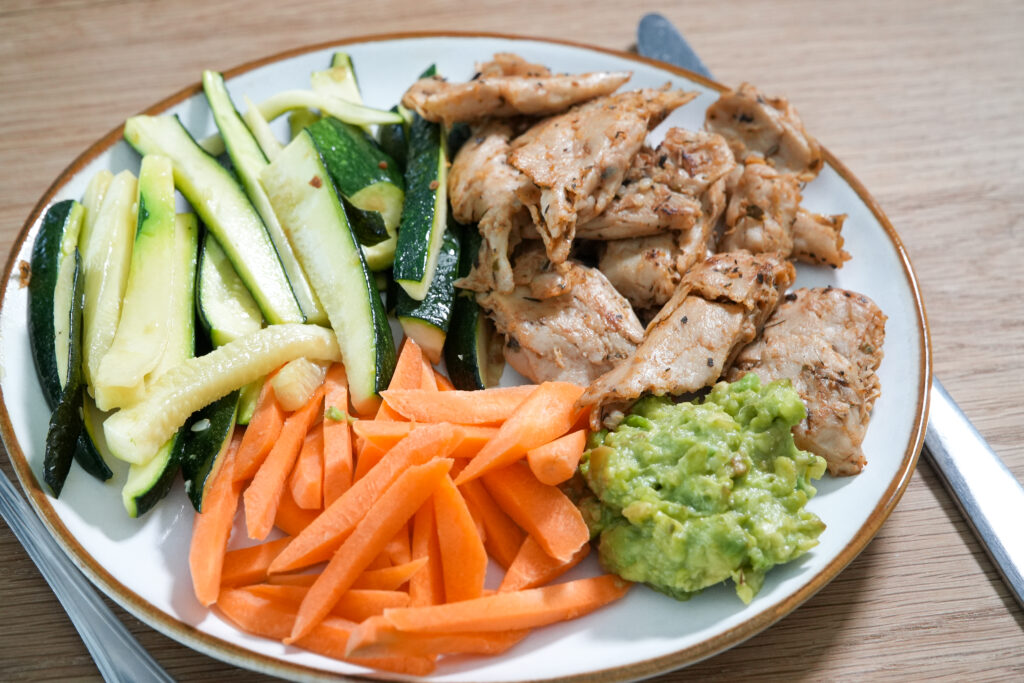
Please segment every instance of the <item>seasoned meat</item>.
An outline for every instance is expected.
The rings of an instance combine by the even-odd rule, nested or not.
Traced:
[[[455,156],[448,176],[448,189],[454,218],[461,223],[470,224],[477,223],[483,239],[474,268],[468,276],[459,282],[460,287],[477,291],[495,290],[508,293],[513,289],[513,281],[509,253],[519,240],[522,226],[531,224],[530,215],[517,197],[518,190],[530,185],[530,181],[517,169],[508,163],[509,142],[513,134],[513,126],[509,121],[491,120],[474,126],[470,137]]]
[[[629,72],[604,72],[552,75],[546,67],[529,63],[514,55],[505,53],[496,55],[493,62],[477,65],[477,74],[472,81],[461,83],[451,83],[438,76],[420,79],[407,90],[402,99],[403,105],[414,110],[425,119],[450,125],[455,122],[471,122],[490,117],[507,117],[520,115],[541,116],[558,113],[576,104],[612,93],[630,78]]]
[[[797,446],[824,457],[833,476],[859,473],[866,463],[861,447],[867,428],[872,407],[881,390],[876,371],[881,361],[886,317],[870,299],[858,293],[833,288],[796,290],[788,295],[766,324],[762,337],[742,350],[727,375],[731,381],[754,371],[765,381],[789,379],[807,406],[808,417],[793,429]]]
[[[726,190],[729,198],[725,214],[725,230],[718,244],[718,251],[726,252],[744,249],[755,253],[768,252],[779,252],[788,257],[793,251],[792,225],[795,220],[801,198],[800,188],[795,176],[779,172],[768,164],[753,161],[735,169],[727,181]]]
[[[667,231],[687,231],[701,220],[702,206],[699,199],[674,191],[665,184],[657,183],[648,178],[644,178],[620,187],[615,197],[601,214],[577,226],[576,237],[583,239],[618,240],[623,238],[652,236]]]
[[[666,184],[674,191],[685,193],[693,197],[699,197],[713,184],[731,172],[737,164],[726,140],[718,134],[673,127],[667,131],[664,140],[654,149],[647,147],[641,150],[627,175],[625,183],[649,177],[654,182]]]
[[[513,141],[510,162],[528,176],[536,186],[529,191],[520,193],[520,197],[529,209],[552,262],[557,265],[567,260],[577,225],[599,215],[612,200],[648,132],[676,108],[693,99],[696,94],[679,91],[647,89],[603,97],[541,122]]]
[[[841,267],[844,262],[850,259],[849,253],[842,249],[844,240],[840,233],[846,217],[846,214],[832,215],[815,214],[801,208],[797,212],[792,228],[792,239],[793,243],[792,256],[796,260],[809,263],[829,265],[835,268]]]
[[[563,275],[554,271],[540,247],[517,257],[515,271],[517,285],[511,294],[492,292],[477,295],[477,301],[493,320],[498,331],[506,337],[505,358],[512,367],[534,382],[560,380],[585,385],[631,355],[643,336],[643,329],[629,304],[598,270],[569,261]],[[540,299],[536,294],[553,294],[553,291],[540,292],[530,286],[546,282],[556,282],[560,276],[567,278],[571,285],[565,293]]]
[[[815,139],[807,133],[797,112],[785,98],[767,98],[753,86],[744,82],[737,90],[725,92],[707,109],[705,123],[708,130],[719,133],[727,139],[737,160],[742,162],[752,155],[763,158],[781,172],[795,174],[802,183],[812,180],[822,168],[823,158],[821,147]]]
[[[796,273],[792,264],[772,254],[753,255],[747,252],[734,252],[714,255],[691,269],[684,277],[672,297],[648,326],[641,344],[630,358],[593,382],[580,399],[581,405],[594,407],[591,416],[592,425],[596,430],[609,412],[623,409],[644,394],[675,395],[696,391],[715,382],[740,348],[754,339],[777,304],[782,292],[792,283]]]

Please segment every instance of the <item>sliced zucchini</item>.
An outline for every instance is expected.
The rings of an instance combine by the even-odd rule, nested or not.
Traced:
[[[405,179],[406,192],[394,265],[394,278],[413,299],[424,300],[434,276],[446,226],[447,206],[447,162],[444,138],[440,124],[428,122],[415,113],[409,132],[409,147]]]
[[[80,238],[84,288],[82,358],[84,379],[91,390],[100,363],[113,341],[121,314],[122,302],[127,282],[137,221],[137,180],[130,171],[122,171],[111,180],[91,229]]]
[[[498,386],[504,370],[503,343],[493,324],[477,304],[474,291],[457,289],[443,354],[449,378],[458,390],[475,390]],[[459,263],[458,276],[463,277],[468,276],[480,247],[481,236],[473,226],[463,228],[463,240]]]
[[[145,389],[145,377],[158,365],[166,346],[168,317],[174,315],[171,305],[175,277],[173,260],[167,258],[175,244],[175,200],[172,165],[168,158],[157,155],[146,155],[142,161],[138,183],[138,226],[132,251],[129,273],[116,333],[93,378],[93,394],[99,409],[106,411],[136,402]]]
[[[185,491],[197,512],[202,512],[202,504],[210,482],[214,479],[222,463],[230,445],[236,422],[239,399],[239,391],[234,391],[193,414],[181,432],[179,439],[181,459],[181,468],[185,484]]]
[[[197,309],[199,320],[208,333],[214,346],[220,346],[234,339],[253,333],[262,327],[263,319],[258,306],[236,272],[214,236],[208,231],[204,236],[199,258],[196,289]]]
[[[259,181],[259,177],[268,162],[259,144],[236,110],[228,92],[221,74],[213,71],[204,71],[202,79],[205,96],[225,143],[227,153],[249,199],[261,218],[276,251],[295,297],[307,322],[326,324],[326,317],[291,247]]]
[[[314,91],[330,95],[358,104],[364,104],[351,58],[346,52],[336,52],[332,57],[330,69],[311,73],[311,86]]]
[[[86,391],[82,391],[81,415],[83,422],[83,430],[74,454],[76,462],[89,474],[103,481],[110,479],[114,475],[108,463],[112,461],[112,457],[106,447],[102,432],[102,423],[107,415],[97,408],[93,400]]]
[[[172,293],[166,328],[167,342],[163,356],[152,374],[147,379],[147,385],[153,384],[173,368],[194,356],[195,340],[195,298],[194,294],[198,241],[198,223],[194,214],[182,214],[175,217],[174,241],[164,257],[173,263],[172,269],[173,277],[165,285]],[[181,465],[183,429],[179,429],[177,433],[173,434],[144,462],[134,462],[130,465],[127,478],[122,490],[122,501],[130,517],[141,516],[166,495],[173,483]]]
[[[393,107],[391,111],[400,115],[403,119],[401,123],[385,124],[378,125],[377,136],[377,141],[383,151],[396,161],[398,166],[397,170],[404,174],[407,162],[408,144],[408,131],[411,120],[411,113],[400,104]]]
[[[238,412],[236,420],[237,424],[245,426],[248,425],[255,411],[260,393],[264,384],[265,378],[260,378],[248,384],[247,384],[240,389]]]
[[[82,199],[82,204],[85,212],[80,237],[80,243],[84,244],[91,233],[104,198],[114,176],[110,170],[102,169],[91,178]]]
[[[289,140],[294,139],[304,129],[320,120],[322,117],[315,112],[307,109],[298,109],[289,113],[288,119],[289,133]]]
[[[325,309],[338,338],[348,375],[352,402],[360,412],[370,412],[379,402],[378,392],[387,386],[395,367],[395,349],[391,331],[380,297],[331,179],[308,129],[287,146],[280,156],[266,169],[262,179],[275,209]]]
[[[271,129],[269,123],[261,115],[258,108],[247,96],[243,96],[243,100],[247,108],[242,118],[256,140],[267,160],[273,160],[283,147]]]
[[[161,154],[170,158],[173,164],[175,184],[199,215],[204,224],[214,233],[237,272],[251,292],[267,321],[272,324],[304,321],[303,315],[273,244],[256,210],[235,178],[211,156],[198,146],[176,116],[135,116],[125,122],[124,139],[142,154]]]
[[[290,90],[277,93],[258,105],[259,110],[266,120],[271,121],[284,113],[298,109],[318,109],[322,114],[331,116],[354,125],[382,124],[399,122],[399,117],[395,113],[372,108],[331,95],[308,90]]]
[[[336,336],[331,330],[313,325],[282,324],[270,326],[220,347],[205,355],[189,359],[169,370],[150,386],[143,400],[110,416],[103,424],[103,431],[110,451],[123,461],[145,463],[158,448],[178,430],[194,412],[241,387],[255,381],[292,359],[304,356],[312,360],[341,361],[341,356]]]
[[[404,182],[395,162],[369,137],[358,128],[328,116],[307,129],[329,172],[338,193],[357,209],[380,213],[388,238],[373,244],[362,243],[365,260],[372,270],[381,270],[391,266],[397,241],[397,231],[401,218],[405,199]]]
[[[457,276],[460,252],[458,226],[452,225],[445,232],[433,279],[426,296],[422,301],[417,301],[400,288],[397,295],[396,314],[405,334],[416,341],[433,364],[439,363],[449,326],[455,295],[454,282]]]
[[[289,413],[299,409],[312,397],[314,393],[324,382],[328,367],[326,363],[316,363],[304,358],[298,358],[286,364],[269,380],[274,392],[275,397],[283,409]]]

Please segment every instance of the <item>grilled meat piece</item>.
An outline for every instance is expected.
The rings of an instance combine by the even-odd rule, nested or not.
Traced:
[[[585,385],[631,355],[643,336],[643,329],[627,300],[613,288],[605,276],[595,269],[569,261],[561,273],[555,270],[539,244],[526,250],[516,258],[515,273],[516,288],[510,293],[489,292],[477,295],[477,301],[493,320],[498,331],[507,337],[504,352],[507,362],[520,373],[535,382],[558,380]]]
[[[438,76],[420,79],[407,90],[402,99],[403,105],[414,110],[425,119],[447,125],[457,122],[471,122],[490,117],[508,117],[520,115],[543,116],[561,112],[573,105],[612,93],[630,78],[630,72],[604,72],[552,75],[546,67],[529,63],[515,55],[499,52],[492,62],[477,65],[477,74],[474,79],[464,83],[451,83]]]
[[[729,380],[737,380],[748,372],[755,372],[764,381],[789,379],[807,406],[808,417],[793,429],[796,445],[824,457],[831,475],[851,475],[860,472],[867,462],[861,447],[867,428],[873,403],[880,393],[880,383],[875,373],[881,361],[886,317],[867,296],[835,288],[797,289],[788,295],[766,324],[763,335],[740,352],[728,373]]]
[[[538,232],[543,240],[550,260],[557,265],[566,261],[577,225],[599,215],[612,200],[648,132],[678,107],[693,99],[696,94],[679,91],[646,89],[606,96],[577,107],[564,114],[543,120],[511,143],[510,163],[529,177],[536,186],[519,194],[529,209]]]
[[[726,252],[744,249],[755,253],[768,252],[779,252],[788,257],[793,251],[792,225],[795,220],[801,198],[800,187],[794,175],[781,174],[770,165],[758,162],[751,162],[737,168],[727,181],[726,190],[729,199],[725,214],[725,230],[718,244],[718,251]]]
[[[626,408],[643,394],[674,395],[697,391],[715,382],[739,350],[757,336],[764,322],[775,308],[782,293],[792,282],[796,275],[792,264],[776,255],[729,252],[715,255],[690,269],[671,298],[648,326],[641,344],[630,358],[593,382],[580,399],[581,405],[594,407],[591,416],[592,427],[598,428],[607,414]]]
[[[792,258],[807,263],[828,265],[837,269],[846,261],[850,259],[849,253],[842,249],[844,240],[840,233],[846,218],[846,214],[832,215],[814,214],[800,207],[797,212],[792,228],[792,239],[793,243]]]

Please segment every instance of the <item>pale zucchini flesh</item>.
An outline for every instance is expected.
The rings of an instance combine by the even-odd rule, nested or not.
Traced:
[[[61,388],[66,386],[68,378],[68,365],[70,338],[69,323],[71,315],[73,283],[76,264],[75,255],[85,212],[83,206],[76,202],[72,207],[66,220],[66,225],[60,248],[56,286],[54,292],[53,312],[54,330],[54,352],[56,359],[56,368]]]
[[[271,121],[285,113],[297,109],[316,109],[323,113],[355,125],[400,123],[400,116],[392,112],[369,107],[330,95],[307,90],[290,90],[277,93],[258,105],[260,112],[266,120]]]
[[[120,459],[137,463],[146,462],[160,446],[180,428],[192,413],[235,390],[260,378],[289,361],[304,356],[311,360],[340,361],[341,355],[334,332],[318,326],[298,324],[282,324],[270,326],[220,347],[207,354],[187,360],[171,369],[150,386],[143,400],[114,414],[104,422],[104,432],[109,449]]]
[[[268,121],[262,117],[258,108],[247,96],[243,96],[243,100],[247,108],[243,116],[244,121],[261,148],[268,161],[272,161],[284,147],[271,129]]]
[[[197,300],[199,317],[207,331],[214,346],[220,346],[240,337],[253,333],[262,327],[263,320],[259,308],[213,235],[208,232],[204,237],[200,258],[197,282]]]

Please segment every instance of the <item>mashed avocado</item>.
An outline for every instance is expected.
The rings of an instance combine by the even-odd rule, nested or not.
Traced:
[[[809,480],[823,476],[825,460],[795,447],[790,429],[805,417],[804,405],[786,380],[763,385],[752,372],[736,383],[719,382],[702,402],[673,403],[670,399],[653,397],[640,400],[615,430],[593,434],[580,469],[595,497],[580,503],[593,535],[600,535],[599,554],[603,566],[627,579],[642,582],[682,600],[704,588],[732,577],[739,597],[748,603],[761,587],[766,573],[772,566],[792,560],[816,545],[825,524],[803,506],[816,493]]]

